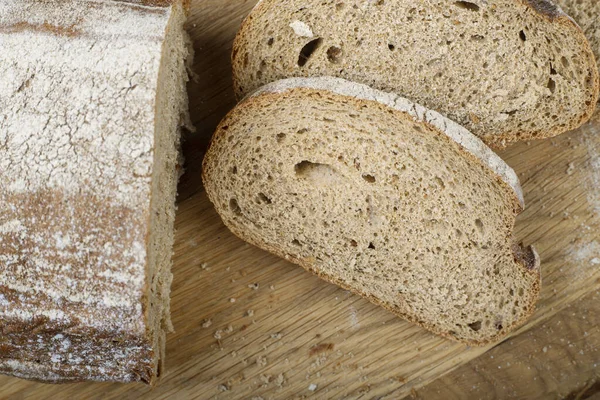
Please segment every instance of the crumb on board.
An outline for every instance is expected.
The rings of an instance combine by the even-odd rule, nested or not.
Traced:
[[[207,319],[203,320],[201,325],[202,327],[203,328],[207,328],[211,326],[212,324],[212,320],[210,319]]]
[[[282,338],[282,334],[279,332],[275,333],[274,333],[270,335],[272,339],[276,339],[278,340]]]
[[[282,387],[284,386],[285,382],[285,378],[283,373],[281,373],[276,377],[275,382],[276,386],[281,388]]]
[[[236,301],[236,299],[234,298],[230,298],[229,301],[231,303],[235,303]]]
[[[248,285],[248,288],[250,288],[254,290],[258,290],[259,288],[259,283],[253,283]]]
[[[266,366],[268,363],[267,358],[264,356],[258,356],[256,360],[256,364],[262,367]]]
[[[224,384],[220,384],[219,386],[218,384],[218,390],[222,392],[228,391],[229,389],[229,387],[228,386]]]
[[[246,315],[246,316],[250,317],[254,316],[254,312],[251,308],[250,310],[247,310]]]
[[[309,391],[316,391],[318,386],[316,384],[312,383],[311,383],[308,388]]]

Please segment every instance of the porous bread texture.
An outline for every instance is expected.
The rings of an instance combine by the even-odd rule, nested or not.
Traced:
[[[0,372],[19,377],[50,382],[87,380],[154,383],[159,374],[159,365],[164,353],[165,330],[170,328],[169,311],[170,274],[177,175],[176,168],[180,126],[188,120],[185,57],[190,56],[183,26],[186,12],[180,0],[167,9],[114,1],[72,0],[51,3],[28,0],[0,3],[0,36],[3,52],[0,69]]]
[[[589,41],[599,67],[600,69],[600,2],[596,0],[555,0],[558,5],[579,24]]]
[[[336,76],[402,95],[444,115],[464,126],[491,146],[502,147],[519,140],[554,136],[577,127],[590,118],[598,98],[599,82],[593,54],[580,28],[551,3],[543,1],[505,0],[442,1],[438,0],[408,1],[318,0],[261,1],[244,22],[235,40],[232,57],[235,90],[239,98],[269,82],[289,77]]]
[[[516,216],[523,208],[516,190],[480,156],[457,142],[441,124],[428,122],[428,113],[415,113],[409,101],[334,78],[312,78],[278,82],[260,90],[240,103],[219,125],[204,161],[203,176],[207,194],[228,228],[242,239],[300,265],[327,280],[352,291],[435,333],[472,345],[482,345],[499,339],[524,322],[533,311],[540,289],[539,258],[533,249],[514,245],[512,233]],[[472,135],[468,141],[480,141]]]

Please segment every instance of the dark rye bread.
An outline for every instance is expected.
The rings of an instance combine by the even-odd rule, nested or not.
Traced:
[[[400,94],[444,115],[464,126],[491,146],[502,147],[515,141],[554,136],[577,127],[589,119],[598,97],[599,81],[593,53],[581,29],[552,3],[542,0],[480,0],[464,1],[430,0],[367,1],[359,0],[262,0],[244,22],[235,40],[232,59],[235,91],[240,98],[267,82],[289,77],[334,76],[369,85],[377,89]]]
[[[155,383],[164,355],[166,333],[171,329],[169,301],[180,125],[187,121],[186,57],[191,58],[189,39],[182,28],[186,17],[183,2],[76,0],[46,1],[0,1],[0,251],[0,373],[53,383],[87,380]]]
[[[336,78],[295,78],[269,84],[239,104],[219,125],[205,159],[203,177],[208,196],[231,231],[246,241],[302,266],[326,280],[352,291],[433,332],[471,345],[481,345],[498,340],[524,322],[533,311],[540,287],[539,257],[531,247],[525,248],[514,243],[512,233],[516,217],[523,208],[523,199],[517,176],[506,164],[477,138],[452,121],[400,97]]]

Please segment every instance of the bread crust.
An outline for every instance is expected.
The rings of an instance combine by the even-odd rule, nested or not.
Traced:
[[[497,334],[484,340],[467,340],[459,339],[450,332],[443,331],[411,314],[402,311],[388,304],[373,296],[369,295],[346,284],[339,279],[316,270],[314,259],[300,259],[285,253],[280,249],[256,238],[237,228],[224,219],[224,223],[232,233],[241,239],[286,260],[299,265],[306,270],[331,283],[335,284],[360,296],[406,320],[422,327],[434,333],[457,342],[473,346],[484,346],[498,341],[522,324],[534,313],[541,286],[540,257],[533,246],[527,247],[520,245],[513,245],[515,261],[522,267],[525,272],[533,277],[534,283],[531,289],[531,301],[524,307],[524,311],[520,318],[512,324],[499,330]],[[288,79],[286,84],[276,82],[258,90],[244,99],[237,107],[253,106],[260,107],[277,101],[279,96],[285,96],[285,91],[295,89],[309,95],[319,91],[315,89],[308,89],[306,84],[298,83],[298,81],[311,81],[336,78],[299,78]],[[220,123],[213,136],[203,163],[202,177],[204,182],[213,182],[207,167],[212,161],[210,149],[216,141],[224,140],[226,133],[224,126],[228,125],[231,116],[236,110],[232,110]],[[523,210],[515,189],[496,173],[497,181],[506,191],[514,206],[515,216]],[[475,163],[483,163],[482,159],[466,149],[435,125],[429,124],[444,138],[460,147],[463,154]],[[365,102],[376,102],[390,108],[388,104],[374,99],[369,100],[353,97],[343,94],[350,102],[354,102],[360,105]],[[410,113],[392,108],[394,114],[401,118],[415,118]],[[211,198],[209,189],[207,191],[210,200],[215,204],[215,199]],[[348,81],[347,85],[355,85]]]
[[[183,26],[182,1],[175,0],[164,7],[140,1],[64,0],[54,1],[20,0],[16,2],[0,2],[0,36],[2,40],[3,59],[0,63],[0,130],[3,135],[0,147],[0,373],[53,383],[91,380],[153,383],[157,380],[159,348],[154,347],[153,327],[149,326],[149,272],[148,251],[156,155],[155,138],[159,79],[165,37]]]
[[[548,130],[542,132],[530,129],[518,129],[507,131],[500,135],[494,134],[478,135],[487,145],[495,149],[503,149],[517,142],[522,141],[538,140],[556,136],[565,132],[576,129],[591,119],[600,96],[600,76],[593,51],[581,27],[550,0],[514,0],[515,2],[529,7],[551,22],[558,24],[569,30],[574,36],[579,38],[579,42],[583,44],[584,50],[581,56],[587,60],[586,65],[591,66],[588,72],[588,80],[591,85],[592,94],[587,102],[585,111],[578,119],[574,119],[564,126],[555,126]],[[231,58],[233,78],[234,93],[239,100],[243,95],[240,82],[243,68],[239,66],[241,61],[237,58],[254,19],[263,14],[274,4],[276,0],[260,0],[242,23],[234,40]]]

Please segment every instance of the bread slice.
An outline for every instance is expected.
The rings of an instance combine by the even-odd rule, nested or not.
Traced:
[[[267,85],[235,108],[219,125],[205,159],[203,177],[208,196],[231,231],[244,240],[300,265],[324,279],[352,291],[433,332],[469,344],[480,345],[497,340],[519,325],[532,313],[540,288],[539,258],[532,248],[524,248],[513,243],[512,233],[516,215],[523,209],[523,198],[516,175],[502,160],[467,130],[440,115],[400,97],[336,78],[294,78]]]
[[[0,372],[24,378],[52,382],[89,380],[154,383],[165,348],[165,332],[170,329],[169,298],[177,174],[176,170],[180,128],[186,120],[187,106],[185,57],[190,57],[188,39],[183,29],[185,14],[183,2],[65,0],[57,2],[21,0],[0,2],[0,40],[2,51],[0,66]]]
[[[598,72],[590,46],[580,28],[548,0],[472,0],[468,1],[414,0],[380,1],[346,0],[327,1],[315,0],[263,0],[246,19],[235,40],[232,57],[235,89],[240,97],[269,82],[288,77],[336,76],[405,96],[463,125],[490,145],[500,147],[519,140],[550,137],[578,127],[592,116],[599,90]]]
[[[590,43],[598,64],[599,69],[600,67],[600,2],[597,0],[556,0],[556,3],[570,16],[580,25]]]

